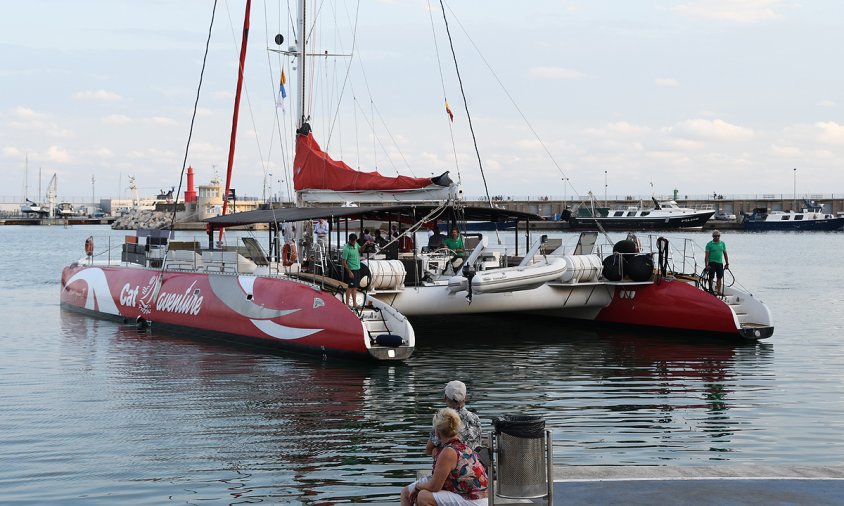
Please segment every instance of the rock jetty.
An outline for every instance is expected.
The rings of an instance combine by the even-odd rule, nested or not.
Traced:
[[[170,227],[171,215],[167,213],[148,210],[131,210],[130,212],[116,219],[111,228],[115,230],[136,230],[140,228],[153,229],[162,229]]]

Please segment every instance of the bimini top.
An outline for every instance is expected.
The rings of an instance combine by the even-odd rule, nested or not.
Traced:
[[[324,218],[340,218],[390,221],[417,221],[428,215],[439,207],[434,205],[399,205],[395,206],[365,207],[322,207],[282,208],[242,212],[205,219],[212,227],[229,227],[267,223],[291,222]],[[434,220],[461,221],[478,221],[502,223],[516,221],[542,221],[543,218],[535,214],[496,208],[478,207],[464,207],[458,208],[447,206],[429,219]]]

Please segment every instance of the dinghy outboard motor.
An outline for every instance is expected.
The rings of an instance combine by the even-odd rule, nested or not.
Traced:
[[[465,265],[462,271],[463,275],[467,280],[467,294],[466,298],[471,305],[472,299],[472,282],[473,278],[476,273],[475,269],[470,266],[472,265]]]

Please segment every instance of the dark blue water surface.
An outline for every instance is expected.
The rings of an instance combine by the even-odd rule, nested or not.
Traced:
[[[397,502],[400,486],[431,464],[422,453],[432,414],[442,403],[442,387],[450,379],[462,379],[469,387],[469,403],[488,428],[491,417],[507,414],[541,415],[554,432],[555,465],[811,465],[844,463],[844,332],[843,233],[724,233],[736,281],[764,300],[774,313],[776,328],[773,338],[757,344],[681,338],[670,333],[599,329],[525,316],[482,317],[451,322],[425,320],[417,324],[418,352],[406,364],[376,365],[288,355],[263,355],[159,332],[138,333],[134,328],[62,311],[58,305],[61,266],[82,255],[84,238],[94,233],[99,251],[109,236],[119,243],[125,233],[98,227],[0,227],[0,284],[2,320],[0,327],[0,487],[3,503],[162,504]],[[681,234],[705,244],[708,233]]]

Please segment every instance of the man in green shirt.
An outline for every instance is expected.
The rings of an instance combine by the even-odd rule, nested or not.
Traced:
[[[345,245],[341,254],[342,264],[347,284],[344,301],[348,306],[350,299],[353,306],[357,306],[357,290],[360,280],[360,247],[357,243],[357,235],[353,233],[348,236],[348,243]]]
[[[451,236],[443,241],[443,243],[446,247],[454,252],[456,256],[461,257],[464,255],[465,250],[463,241],[459,234],[458,228],[454,228],[451,233]]]
[[[724,270],[729,268],[728,256],[725,243],[720,240],[720,232],[716,229],[712,234],[713,240],[707,243],[705,249],[705,260],[706,268],[709,272],[709,289],[712,293],[712,285],[713,277],[717,277],[716,290],[716,295],[723,295],[722,286]]]
[[[464,262],[463,258],[465,251],[463,240],[459,233],[459,229],[455,228],[451,231],[451,236],[447,238],[443,241],[443,245],[455,254],[449,262],[454,273],[456,274]]]

